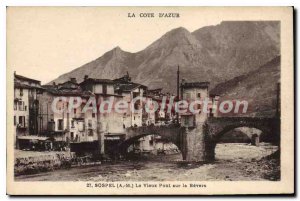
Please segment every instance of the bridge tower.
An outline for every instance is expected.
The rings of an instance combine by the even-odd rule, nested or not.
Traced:
[[[182,144],[183,160],[190,161],[195,161],[197,162],[202,161],[206,161],[206,150],[205,146],[206,138],[206,134],[204,131],[204,126],[210,114],[209,111],[209,107],[204,107],[203,101],[208,101],[210,96],[209,95],[209,82],[190,82],[188,83],[183,80],[181,84],[181,100],[185,100],[190,103],[192,102],[196,103],[193,107],[196,113],[189,110],[183,113],[180,113],[180,119],[181,127],[185,127],[186,129],[185,135],[182,139]]]

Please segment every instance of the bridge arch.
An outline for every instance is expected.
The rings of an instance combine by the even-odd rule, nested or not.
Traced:
[[[152,125],[139,127],[135,127],[127,128],[126,131],[126,138],[123,142],[119,143],[115,150],[120,153],[125,153],[130,145],[137,140],[143,137],[151,135],[161,136],[161,138],[172,143],[176,145],[181,152],[182,154],[182,149],[183,145],[182,144],[184,136],[185,130],[185,129],[176,124],[172,124],[170,125],[156,126]]]
[[[227,133],[236,129],[242,128],[246,128],[250,129],[254,128],[262,132],[260,134],[259,136],[263,134],[263,133],[268,136],[269,136],[273,133],[271,133],[271,129],[263,127],[250,125],[242,125],[244,126],[238,125],[231,125],[227,126],[222,130],[214,135],[213,138],[213,142],[219,142],[220,139]],[[257,134],[255,133],[247,135],[246,133],[245,133],[251,140],[252,135]]]
[[[261,130],[253,127],[248,127],[248,126],[246,127],[238,127],[228,130],[230,131],[225,130],[218,134],[218,135],[216,138],[217,143],[250,143],[251,141],[251,139],[258,137],[260,140],[263,132],[265,132]]]
[[[216,145],[219,141],[222,136],[226,133],[237,128],[244,127],[250,128],[254,128],[262,131],[261,136],[262,141],[268,139],[268,141],[275,143],[279,143],[280,129],[280,120],[276,118],[262,118],[240,117],[222,117],[218,118],[209,118],[205,127],[205,131],[207,135],[206,138],[206,155],[208,160],[215,160],[215,151]],[[263,140],[262,136],[264,137]]]
[[[142,138],[148,136],[160,136],[162,141],[167,142],[174,144],[181,153],[180,146],[180,145],[177,141],[173,141],[166,137],[160,135],[156,133],[154,134],[143,134],[135,136],[122,142],[118,145],[119,148],[117,149],[121,150],[122,153],[126,153],[128,149],[131,145],[133,145]]]

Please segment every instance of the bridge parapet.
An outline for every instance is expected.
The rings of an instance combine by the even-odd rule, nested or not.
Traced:
[[[132,137],[132,135],[140,134],[144,134],[159,133],[163,130],[172,129],[170,130],[177,129],[181,129],[180,125],[176,124],[170,124],[168,125],[152,125],[146,126],[134,127],[130,127],[126,128],[127,137]]]

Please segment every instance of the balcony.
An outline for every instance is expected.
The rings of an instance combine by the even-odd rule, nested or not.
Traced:
[[[26,129],[28,126],[25,124],[17,124],[17,129]]]

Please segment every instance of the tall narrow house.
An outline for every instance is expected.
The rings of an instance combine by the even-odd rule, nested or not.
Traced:
[[[39,104],[38,97],[42,94],[43,90],[41,86],[41,82],[37,80],[22,76],[14,73],[14,129],[16,137],[20,136],[29,135],[36,135],[40,132],[39,115]]]

